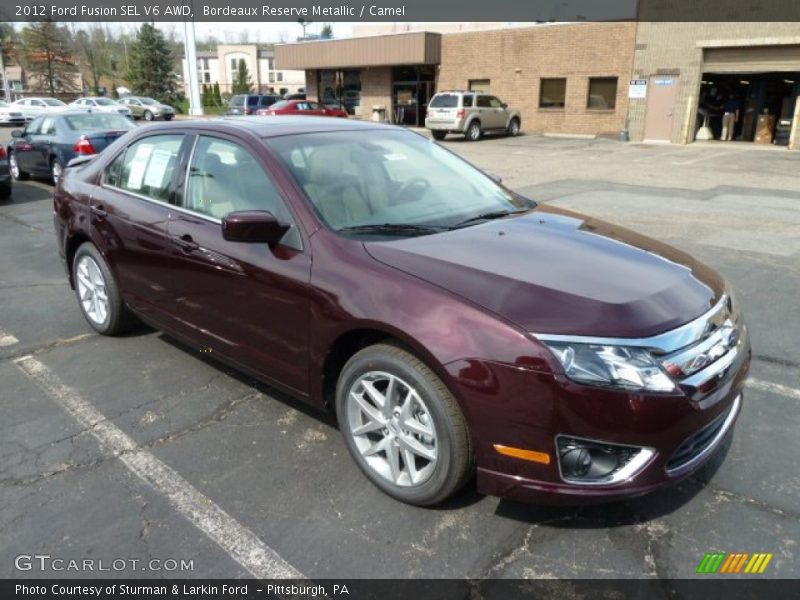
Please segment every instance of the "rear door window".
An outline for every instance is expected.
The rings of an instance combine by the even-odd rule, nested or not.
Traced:
[[[248,96],[247,99],[247,105],[250,107],[254,107],[258,106],[259,101],[259,97],[257,96]]]
[[[490,96],[480,95],[478,96],[477,97],[477,107],[483,108],[487,108],[491,107]]]

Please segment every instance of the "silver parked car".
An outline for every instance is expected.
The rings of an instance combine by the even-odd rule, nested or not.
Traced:
[[[89,96],[80,98],[71,103],[69,107],[90,110],[94,112],[113,113],[120,114],[127,117],[131,117],[131,111],[128,107],[121,106],[111,99],[106,97]]]
[[[123,105],[130,109],[134,118],[150,121],[157,119],[170,120],[175,116],[175,111],[173,107],[159,102],[153,98],[140,96],[127,96],[119,100],[119,104]]]
[[[428,105],[425,126],[429,129],[436,140],[443,140],[448,133],[463,133],[468,141],[476,141],[486,132],[496,132],[514,136],[518,135],[521,129],[521,116],[519,111],[511,108],[496,97],[485,93],[469,91],[443,91],[434,95]]]

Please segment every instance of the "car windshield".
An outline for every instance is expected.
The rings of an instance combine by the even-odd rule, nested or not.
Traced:
[[[383,129],[367,129],[359,131],[338,131],[266,138],[265,143],[276,152],[326,224],[335,231],[350,229],[349,235],[381,235],[386,233],[388,225],[412,235],[431,233],[453,227],[480,222],[485,218],[495,218],[532,208],[536,204],[505,189],[488,176],[454,154],[428,139],[412,132]]]
[[[245,96],[243,95],[236,95],[231,98],[230,102],[231,106],[241,106],[244,104]]]
[[[83,113],[64,117],[70,129],[81,132],[100,130],[128,130],[136,126],[131,120],[121,115],[113,114]]]
[[[459,97],[454,94],[438,94],[430,102],[429,106],[435,108],[453,108],[458,107],[458,101]]]
[[[96,98],[94,99],[97,105],[101,106],[105,106],[114,105],[115,103],[111,100],[107,98]]]
[[[270,106],[271,109],[281,109],[285,108],[290,105],[288,101],[280,101],[275,103]]]
[[[43,102],[50,106],[65,106],[67,105],[63,102],[57,99],[49,98],[45,98],[44,97]]]
[[[154,105],[159,103],[155,100],[151,98],[147,97],[141,97],[139,98],[138,98],[143,105]]]

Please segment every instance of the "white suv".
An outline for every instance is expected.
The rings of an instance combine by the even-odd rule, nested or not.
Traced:
[[[444,91],[435,94],[428,105],[425,126],[429,129],[436,140],[443,140],[448,133],[463,133],[468,141],[476,141],[486,132],[501,132],[511,136],[518,135],[522,126],[520,112],[509,107],[495,96],[478,92],[466,91]]]

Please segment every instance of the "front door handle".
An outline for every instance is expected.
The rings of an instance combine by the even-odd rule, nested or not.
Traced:
[[[191,235],[185,234],[179,237],[173,238],[174,242],[179,248],[185,252],[189,253],[194,251],[199,248],[199,244],[194,241]]]
[[[93,214],[100,219],[105,218],[108,214],[105,208],[102,204],[93,204],[90,209]]]

